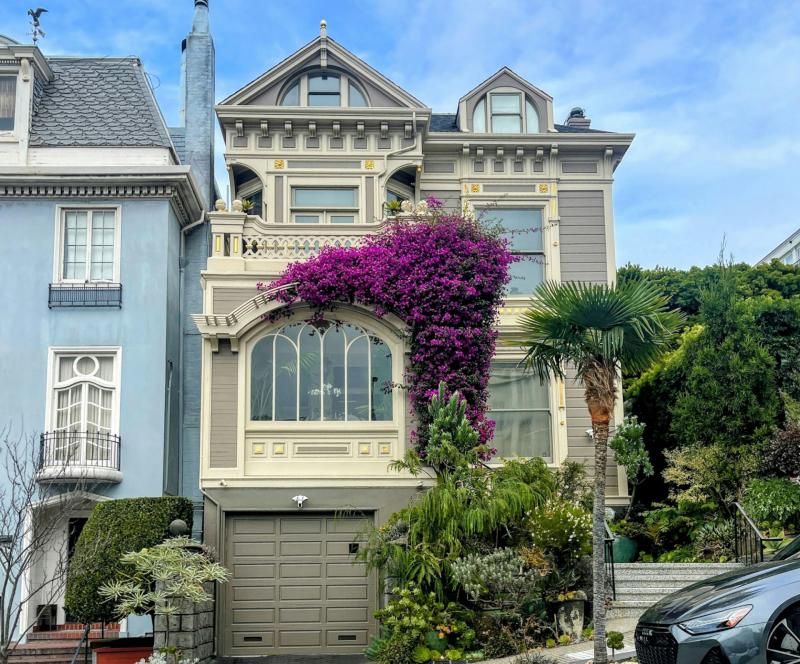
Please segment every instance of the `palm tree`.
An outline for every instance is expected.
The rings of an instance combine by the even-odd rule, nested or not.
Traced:
[[[667,299],[646,281],[632,281],[619,285],[545,282],[537,289],[529,309],[520,316],[526,354],[522,364],[544,380],[553,375],[564,380],[568,370],[584,385],[586,403],[591,417],[595,455],[593,523],[593,586],[594,664],[607,663],[605,627],[605,473],[610,420],[615,406],[621,372],[641,372],[669,348],[669,342],[683,321],[681,312],[667,310]]]

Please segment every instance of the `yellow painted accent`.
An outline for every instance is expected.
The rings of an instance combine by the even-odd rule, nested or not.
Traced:
[[[367,443],[365,444],[360,444],[359,447],[359,454],[364,455],[369,455],[371,452],[371,444]]]
[[[539,193],[547,193],[549,189],[547,184],[543,183],[538,185],[538,189]]]
[[[221,242],[222,238],[220,235],[216,235],[215,238],[215,253],[219,254],[220,252],[221,254]]]
[[[380,454],[383,455],[389,455],[391,452],[391,445],[389,444],[381,444],[380,447]]]
[[[276,455],[284,455],[285,453],[285,445],[281,443],[282,444],[274,444],[273,447],[273,454]]]
[[[559,380],[559,408],[565,408],[565,386],[563,381]]]
[[[375,164],[374,160],[365,160],[364,163],[364,168],[370,170],[371,170],[375,168]]]
[[[239,253],[239,239],[236,235],[233,239],[233,254],[236,255]]]
[[[475,183],[471,185],[471,192],[474,193],[480,193],[481,184]]]
[[[262,444],[254,444],[253,449],[253,454],[258,455],[263,455],[265,451],[264,445]]]
[[[285,165],[285,161],[282,159],[275,159],[273,163],[275,169],[279,170],[284,169]]]

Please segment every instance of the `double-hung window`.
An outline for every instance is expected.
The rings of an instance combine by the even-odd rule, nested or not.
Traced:
[[[61,246],[59,272],[59,281],[70,282],[107,282],[118,281],[117,213],[116,209],[65,209],[61,211],[60,227],[61,235],[60,242]]]
[[[545,278],[545,260],[543,236],[542,209],[538,208],[488,208],[485,212],[487,217],[497,221],[501,226],[508,241],[510,250],[518,259],[510,267],[511,282],[507,288],[510,296],[530,295]]]
[[[16,76],[0,75],[0,131],[13,131],[15,122],[16,88]]]
[[[517,93],[493,93],[491,96],[491,131],[494,133],[522,133],[521,95]]]
[[[553,461],[549,388],[548,382],[542,383],[537,376],[520,368],[514,362],[493,362],[489,385],[489,417],[496,422],[493,444],[498,450],[498,456],[507,458],[520,457],[541,457],[548,461]]]
[[[358,187],[292,187],[292,219],[294,223],[307,224],[352,224],[358,222]]]
[[[44,450],[45,462],[87,465],[104,465],[118,454],[117,425],[118,417],[117,408],[119,364],[118,353],[114,351],[89,353],[70,351],[54,352],[51,403],[50,429],[46,436],[47,443]]]

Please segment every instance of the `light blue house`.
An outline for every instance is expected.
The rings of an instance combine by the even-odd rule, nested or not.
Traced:
[[[22,621],[47,626],[69,622],[60,594],[42,586],[79,531],[93,502],[110,498],[182,494],[198,499],[196,411],[199,407],[199,341],[188,314],[201,311],[199,274],[208,254],[205,213],[213,199],[213,47],[208,30],[208,2],[196,0],[193,30],[183,43],[183,127],[168,129],[157,105],[142,63],[136,58],[90,58],[46,57],[38,47],[0,37],[0,230],[9,247],[0,265],[0,295],[5,311],[0,321],[0,426],[11,427],[13,436],[30,436],[39,447],[38,481],[57,487],[76,482],[87,484],[85,508],[63,515],[53,541],[27,575],[21,596],[27,599]]]

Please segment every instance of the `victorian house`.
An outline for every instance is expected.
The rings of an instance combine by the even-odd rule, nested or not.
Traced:
[[[210,213],[211,255],[202,277],[202,308],[194,318],[203,341],[200,440],[200,481],[205,499],[204,535],[234,574],[218,601],[218,654],[222,656],[361,652],[375,630],[373,614],[381,595],[377,580],[353,562],[364,521],[379,524],[425,489],[424,480],[389,472],[386,466],[409,446],[408,409],[401,389],[387,397],[371,387],[389,380],[401,383],[407,350],[401,323],[354,305],[337,309],[337,325],[309,321],[310,308],[294,306],[289,317],[270,324],[267,314],[278,305],[255,285],[276,278],[290,261],[302,260],[327,245],[349,246],[373,232],[404,203],[406,209],[433,195],[455,210],[468,203],[511,231],[512,250],[528,259],[514,264],[510,289],[498,323],[501,337],[514,337],[519,314],[542,279],[611,282],[615,274],[612,177],[634,136],[594,129],[581,109],[574,109],[562,125],[555,122],[552,97],[506,67],[464,93],[452,113],[435,112],[329,37],[323,21],[320,36],[217,105],[234,204]],[[590,428],[581,386],[569,381],[544,384],[516,367],[522,354],[503,344],[497,350],[491,382],[491,414],[497,422],[495,444],[501,457],[542,457],[554,468],[569,459],[586,461],[593,473]],[[605,469],[611,504],[626,502],[625,474],[612,463]]]
[[[39,47],[0,37],[0,227],[11,248],[0,265],[0,290],[5,309],[0,326],[0,415],[11,436],[31,437],[39,447],[37,479],[53,491],[76,482],[85,488],[84,508],[56,516],[61,521],[50,544],[26,575],[26,586],[4,601],[24,601],[23,625],[36,623],[40,632],[68,622],[61,595],[46,586],[58,558],[68,554],[93,504],[105,499],[168,494],[198,494],[196,460],[199,387],[199,337],[187,314],[200,308],[199,271],[208,257],[206,210],[215,197],[213,181],[213,46],[208,29],[208,2],[196,0],[193,29],[183,43],[183,125],[168,129],[157,105],[143,63],[135,57],[49,57]],[[49,517],[47,503],[33,511],[33,523]],[[10,481],[0,472],[0,484]]]

